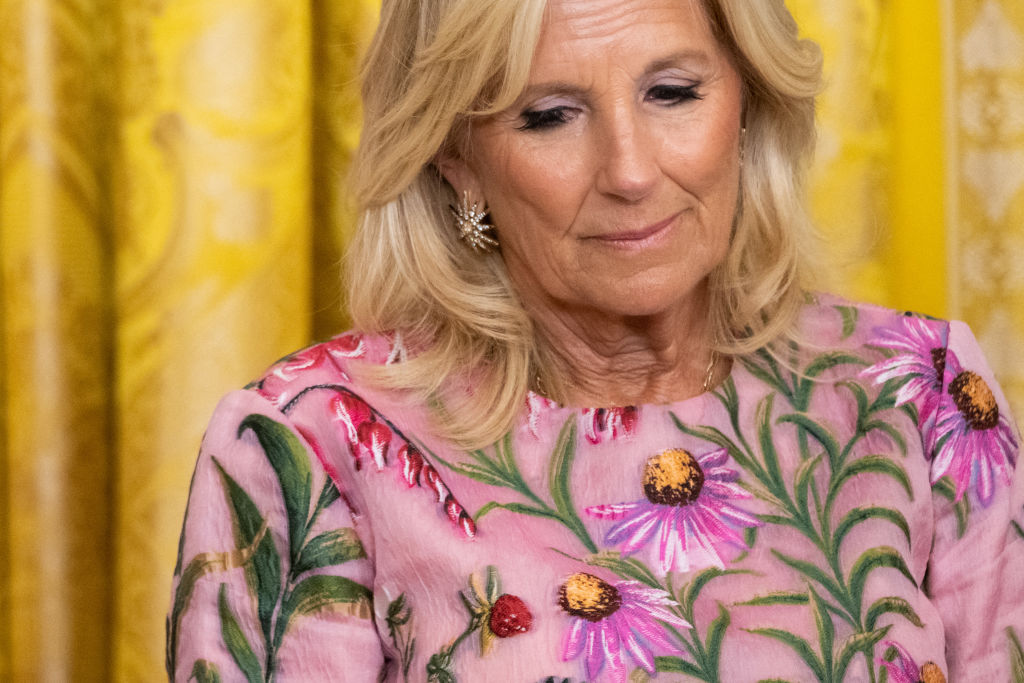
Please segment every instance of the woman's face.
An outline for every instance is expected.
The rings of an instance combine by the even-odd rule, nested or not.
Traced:
[[[514,106],[498,115],[473,122],[464,158],[442,160],[441,169],[457,191],[487,201],[510,276],[528,308],[631,316],[658,314],[689,304],[701,305],[702,284],[726,254],[738,196],[742,82],[727,52],[715,41],[698,0],[551,0],[526,89]]]

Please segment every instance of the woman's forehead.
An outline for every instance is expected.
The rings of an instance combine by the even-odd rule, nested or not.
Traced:
[[[535,83],[541,80],[564,79],[576,68],[586,69],[602,63],[610,67],[622,67],[624,58],[646,70],[649,64],[680,61],[684,58],[705,61],[715,58],[722,48],[714,36],[700,0],[550,0],[531,69],[530,82]]]

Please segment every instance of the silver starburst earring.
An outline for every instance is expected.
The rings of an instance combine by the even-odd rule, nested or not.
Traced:
[[[476,202],[470,203],[468,192],[463,192],[459,206],[449,205],[450,209],[455,218],[457,228],[459,232],[459,238],[466,242],[473,250],[481,253],[490,251],[498,246],[498,241],[485,232],[494,229],[492,225],[482,222],[487,215],[486,207],[482,207]]]

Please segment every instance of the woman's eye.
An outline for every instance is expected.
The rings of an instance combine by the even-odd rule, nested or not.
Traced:
[[[671,105],[679,104],[690,100],[699,100],[704,97],[698,92],[698,87],[695,83],[694,85],[658,85],[654,86],[647,91],[646,100]]]
[[[573,119],[575,115],[574,110],[568,107],[560,106],[547,109],[539,110],[529,110],[525,111],[520,115],[523,122],[519,127],[520,130],[534,130],[552,128],[567,123]]]

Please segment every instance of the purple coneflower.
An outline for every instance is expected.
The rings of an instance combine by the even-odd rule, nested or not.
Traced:
[[[561,656],[563,661],[570,661],[585,653],[584,661],[587,680],[596,681],[599,674],[607,667],[607,678],[615,683],[624,683],[627,679],[627,669],[624,654],[650,674],[655,674],[655,657],[651,647],[667,652],[676,652],[679,648],[666,637],[663,624],[682,629],[690,629],[690,624],[667,609],[676,605],[667,592],[629,581],[612,584],[588,573],[576,573],[569,577],[559,590],[559,605],[571,618],[571,624],[563,639]]]
[[[634,502],[593,506],[586,509],[589,516],[620,521],[610,529],[606,537],[607,544],[618,546],[623,554],[630,555],[644,547],[658,533],[657,560],[663,572],[677,571],[684,572],[711,566],[724,568],[726,559],[723,555],[724,550],[738,551],[747,547],[738,529],[758,526],[762,523],[752,514],[733,505],[731,500],[751,498],[749,494],[737,484],[738,472],[723,466],[729,457],[726,449],[718,449],[695,457],[684,449],[669,449],[649,458],[645,466],[642,485],[644,498]]]

